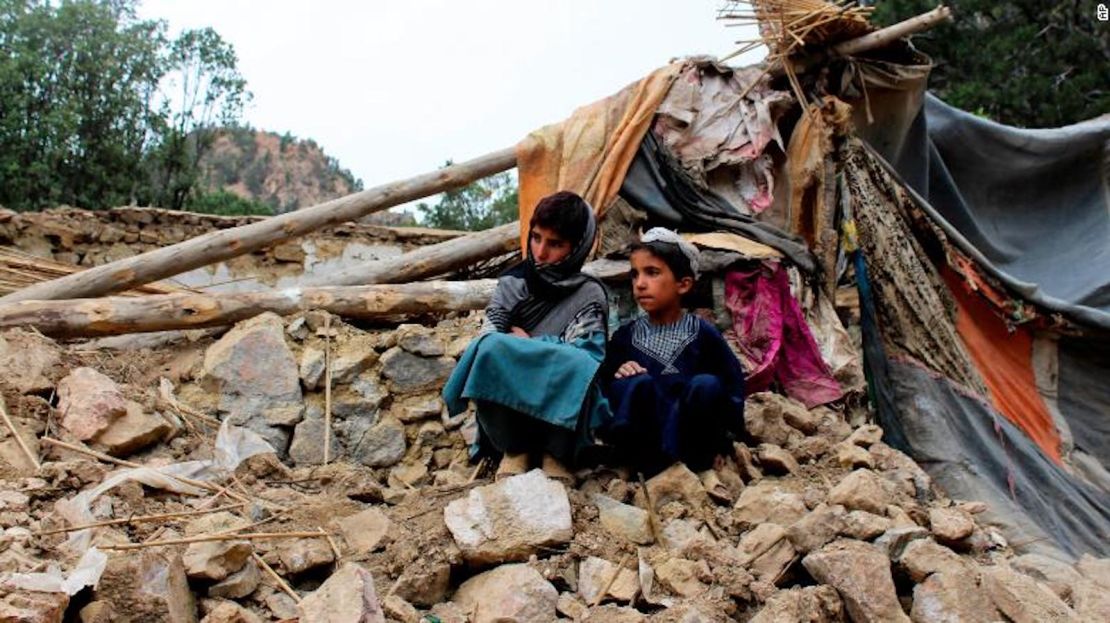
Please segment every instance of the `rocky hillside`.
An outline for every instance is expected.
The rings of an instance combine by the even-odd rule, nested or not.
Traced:
[[[311,139],[299,139],[288,133],[284,135],[250,128],[232,128],[221,131],[200,161],[201,177],[206,181],[208,191],[225,190],[247,199],[257,200],[269,204],[278,213],[294,210],[361,190],[363,184]]]

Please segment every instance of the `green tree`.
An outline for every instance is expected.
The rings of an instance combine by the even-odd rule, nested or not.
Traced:
[[[937,63],[930,79],[930,88],[948,102],[964,110],[979,111],[998,122],[1025,127],[1056,127],[1092,118],[1110,110],[1110,27],[1096,19],[1095,2],[1020,0],[1005,2],[984,0],[950,0],[956,20],[914,37],[914,44]],[[875,20],[884,26],[935,8],[936,0],[879,0],[876,4]]]
[[[511,222],[518,218],[518,187],[516,181],[511,173],[505,172],[479,180],[459,189],[443,193],[436,204],[418,203],[417,209],[421,216],[422,224],[435,228],[474,231],[480,231]],[[449,160],[445,166],[453,164]]]

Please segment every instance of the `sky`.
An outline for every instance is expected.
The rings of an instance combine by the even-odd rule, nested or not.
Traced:
[[[728,27],[714,19],[721,0],[590,0],[342,1],[144,0],[139,16],[167,21],[171,36],[185,29],[211,26],[237,50],[240,70],[254,96],[244,113],[244,121],[257,128],[313,139],[369,187],[434,170],[448,160],[462,161],[513,145],[532,130],[567,117],[577,107],[613,93],[673,58],[693,54],[725,55],[737,47],[733,42],[753,35],[741,29]],[[762,49],[730,62],[747,65],[761,59]]]

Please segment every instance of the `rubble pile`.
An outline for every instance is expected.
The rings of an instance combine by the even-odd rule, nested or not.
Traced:
[[[479,325],[478,315],[386,328],[357,327],[319,311],[286,318],[265,313],[217,335],[200,334],[160,349],[107,350],[86,343],[58,344],[31,331],[11,330],[0,336],[0,367],[6,410],[40,468],[6,431],[0,445],[0,621],[329,622],[659,621],[689,623],[719,621],[1110,621],[1110,560],[1085,557],[1073,564],[1034,554],[1018,555],[998,530],[980,520],[985,504],[946,498],[917,464],[882,441],[882,429],[870,423],[853,428],[837,410],[806,407],[773,392],[749,396],[745,417],[749,436],[717,470],[697,475],[679,463],[645,482],[606,467],[582,470],[571,488],[536,471],[494,482],[491,466],[469,462],[464,418],[448,419],[438,392]],[[253,440],[265,440],[271,452],[243,451]]]

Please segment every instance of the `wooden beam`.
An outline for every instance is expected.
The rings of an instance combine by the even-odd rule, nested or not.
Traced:
[[[89,298],[130,289],[222,260],[226,260],[327,226],[341,223],[417,199],[458,188],[477,180],[514,167],[516,158],[512,147],[485,156],[401,181],[393,182],[321,204],[237,227],[216,231],[173,245],[161,248],[22,289],[0,298],[0,304],[20,301]]]
[[[211,295],[194,293],[47,301],[24,301],[0,305],[0,327],[31,326],[46,335],[63,338],[88,337],[203,327],[231,324],[267,311],[283,315],[311,309],[321,309],[349,318],[372,319],[399,315],[474,310],[485,308],[497,283],[494,279],[458,282],[435,281],[408,284],[302,288],[260,292]]]
[[[931,28],[945,21],[950,21],[952,17],[951,8],[941,5],[930,11],[860,37],[835,45],[832,49],[833,54],[839,56],[849,56],[872,50],[881,48],[897,40]]]
[[[315,276],[308,285],[358,285],[378,283],[407,283],[447,273],[519,249],[520,230],[518,221],[487,230],[468,234],[455,239],[423,247],[393,258],[377,260],[330,274]]]

